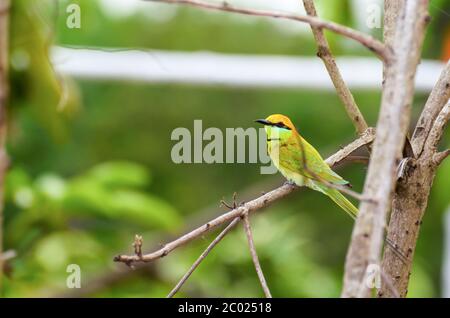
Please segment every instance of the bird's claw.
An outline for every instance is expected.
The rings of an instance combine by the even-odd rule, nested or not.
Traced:
[[[295,182],[291,180],[286,180],[288,181],[285,181],[284,185],[294,186],[297,184]]]

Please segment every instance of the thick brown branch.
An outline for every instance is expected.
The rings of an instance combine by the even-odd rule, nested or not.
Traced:
[[[395,37],[395,33],[397,28],[397,22],[399,17],[403,11],[403,7],[406,0],[394,0],[396,1],[388,0],[384,0],[384,15],[383,36],[384,42],[386,46],[390,49],[394,46]],[[389,65],[385,61],[383,69],[383,83],[385,82],[386,74],[386,69]]]
[[[375,53],[383,60],[388,61],[390,57],[390,52],[383,43],[371,36],[353,29],[333,22],[325,21],[315,17],[278,12],[273,12],[253,9],[239,8],[231,5],[226,2],[218,3],[212,3],[201,0],[148,0],[146,1],[182,4],[207,9],[238,13],[240,14],[256,16],[277,18],[297,21],[310,24],[312,26],[320,28],[324,28],[352,39],[362,44]]]
[[[404,178],[400,179],[397,185],[393,203],[392,213],[388,230],[388,239],[395,242],[395,246],[405,254],[407,259],[406,263],[398,259],[389,249],[385,250],[383,258],[382,269],[392,279],[394,286],[399,292],[401,297],[406,297],[415,249],[423,216],[425,212],[431,188],[439,162],[435,161],[436,151],[438,143],[442,136],[445,125],[448,122],[450,110],[450,104],[447,104],[438,116],[429,134],[422,152],[418,158],[410,160],[407,167],[407,173]],[[378,293],[378,297],[396,297],[388,286],[382,284],[382,288]]]
[[[401,262],[390,250],[386,250],[383,256],[382,269],[392,280],[401,297],[406,297],[415,249],[423,216],[425,212],[432,184],[439,164],[446,157],[446,152],[437,152],[437,148],[449,119],[450,115],[450,103],[439,99],[435,92],[445,90],[444,80],[445,76],[441,76],[426,105],[418,125],[424,127],[424,134],[417,134],[415,140],[416,144],[417,156],[409,160],[405,169],[406,173],[398,182],[393,200],[391,216],[387,235],[390,240],[394,242],[395,246],[406,255],[406,262]],[[388,285],[383,284],[378,293],[379,297],[396,297]],[[435,114],[437,109],[441,110]],[[441,104],[445,105],[443,109]]]
[[[393,46],[395,38],[395,34],[397,26],[397,22],[400,15],[403,11],[403,7],[406,0],[394,0],[396,1],[388,0],[384,0],[384,17],[383,36],[385,44],[389,46]]]
[[[334,58],[331,52],[330,47],[323,31],[322,28],[316,27],[311,25],[311,28],[318,47],[318,57],[321,58],[326,68],[338,94],[338,95],[343,103],[346,111],[357,131],[360,134],[364,133],[368,127],[366,122],[355,101],[353,95],[344,81]],[[304,7],[308,15],[315,17],[317,14],[313,0],[303,0]]]
[[[227,213],[223,214],[201,226],[171,242],[155,252],[143,255],[140,257],[136,255],[120,255],[115,257],[113,261],[129,264],[136,262],[149,262],[167,255],[175,249],[186,244],[191,241],[199,237],[220,225],[229,222],[237,217],[241,217],[246,212],[251,213],[255,212],[268,206],[272,203],[283,198],[299,187],[289,184],[284,185],[238,207]],[[326,159],[327,164],[332,167],[339,163],[343,162],[350,155],[356,150],[372,142],[374,138],[375,133],[373,129],[368,129],[363,135],[333,155]]]
[[[380,264],[380,257],[384,239],[384,232],[387,213],[391,207],[391,200],[395,187],[397,166],[400,161],[410,119],[410,111],[414,93],[414,79],[421,52],[426,26],[429,21],[428,8],[428,0],[419,0],[415,1],[407,1],[399,18],[395,35],[395,44],[392,63],[388,64],[379,119],[377,125],[377,132],[363,194],[367,198],[371,198],[377,203],[362,201],[360,205],[360,212],[353,231],[351,243],[347,254],[344,281],[343,297],[356,297],[360,296],[369,297],[372,291],[364,285],[366,269],[370,264]],[[359,292],[362,287],[365,291],[361,296]]]
[[[257,254],[254,242],[249,219],[248,213],[244,213],[242,217],[244,225],[244,227],[248,242],[250,251],[255,268],[266,298],[272,298],[272,296],[263,273]]]
[[[406,262],[401,262],[390,250],[386,250],[383,256],[382,271],[391,277],[395,289],[399,291],[400,296],[404,297],[407,295],[409,281],[415,249],[423,216],[425,212],[431,188],[438,166],[450,152],[448,151],[436,152],[438,144],[442,136],[445,125],[448,121],[448,103],[450,96],[450,63],[449,61],[440,76],[427,101],[416,126],[411,143],[415,159],[408,160],[405,169],[406,173],[398,182],[392,204],[392,211],[387,234],[388,239],[394,242],[395,246],[407,256]],[[392,287],[382,283],[382,288],[378,292],[378,297],[396,297],[397,293],[392,292]]]

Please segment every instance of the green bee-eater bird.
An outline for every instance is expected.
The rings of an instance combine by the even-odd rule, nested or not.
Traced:
[[[287,180],[299,186],[306,186],[312,189],[323,193],[330,197],[331,199],[355,220],[359,210],[345,197],[336,189],[330,186],[330,184],[341,186],[351,185],[347,181],[333,171],[323,159],[316,149],[303,138],[302,138],[289,118],[283,115],[275,114],[263,119],[256,120],[256,122],[263,124],[266,131],[268,152],[274,164]],[[400,260],[406,264],[406,257],[396,246],[393,242],[386,238],[385,240],[387,244],[400,259]]]
[[[349,185],[349,182],[345,180],[333,171],[323,159],[317,150],[303,138],[302,138],[289,118],[283,115],[275,114],[263,119],[256,120],[256,122],[263,124],[266,131],[268,152],[272,161],[277,168],[288,181],[294,183],[298,186],[306,186],[312,189],[323,193],[328,196],[338,205],[353,218],[355,218],[359,210],[345,197],[336,189],[330,187],[330,184],[341,186]]]

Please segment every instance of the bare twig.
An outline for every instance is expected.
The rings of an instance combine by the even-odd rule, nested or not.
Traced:
[[[220,225],[231,221],[237,217],[241,217],[245,212],[250,213],[257,211],[266,207],[272,203],[286,196],[298,188],[291,184],[285,184],[280,187],[269,192],[236,208],[229,212],[221,215],[214,219],[204,224],[190,232],[167,244],[155,252],[143,255],[139,257],[135,255],[120,255],[115,257],[113,261],[129,264],[136,262],[149,262],[167,255],[175,249],[186,244],[191,241],[199,237]],[[361,147],[366,145],[372,142],[374,138],[374,129],[368,129],[365,134],[331,156],[326,161],[328,165],[333,166],[344,161],[345,158]]]
[[[191,267],[185,274],[171,291],[166,298],[172,298],[176,294],[191,275],[200,264],[208,255],[212,250],[239,222],[241,218],[237,217],[217,236],[205,250],[194,263]]]
[[[425,143],[424,147],[424,151],[429,151],[427,152],[432,154],[437,153],[438,146],[442,136],[445,128],[450,118],[450,101],[449,100],[445,106],[442,109],[436,118],[430,130],[429,135]]]
[[[369,264],[380,264],[380,259],[387,213],[391,206],[391,200],[395,187],[397,165],[400,161],[410,119],[410,112],[414,91],[414,79],[421,52],[426,26],[430,19],[427,10],[429,0],[419,0],[415,1],[407,1],[399,18],[395,35],[395,46],[393,50],[393,57],[386,70],[386,82],[384,86],[382,102],[377,128],[376,138],[363,192],[364,197],[372,198],[377,203],[362,201],[360,205],[360,211],[352,235],[352,240],[347,255],[345,269],[343,297],[358,297],[360,288],[363,283],[365,270]],[[371,292],[370,288],[366,288],[363,296],[369,297]]]
[[[434,121],[442,109],[450,98],[450,60],[441,74],[437,83],[430,94],[419,119],[412,138],[412,146],[416,157],[420,156]]]
[[[135,254],[136,255],[139,257],[142,257],[142,248],[143,240],[142,236],[136,234],[135,237],[134,243],[132,244],[134,248]]]
[[[364,133],[368,127],[368,126],[362,114],[357,105],[351,92],[345,83],[330,49],[329,45],[322,28],[310,25],[318,47],[318,57],[321,58],[328,72],[338,94],[338,95],[343,103],[346,111],[357,131],[360,134]],[[317,14],[313,0],[303,0],[304,7],[308,15],[315,17]]]
[[[132,271],[125,267],[114,267],[101,273],[89,278],[89,283],[80,289],[62,290],[48,293],[50,298],[81,298],[93,295],[111,286],[131,278],[132,277],[137,277],[143,273],[156,279],[160,279],[160,273],[158,269],[158,262],[152,263],[142,263],[141,266],[136,266],[136,269]],[[204,221],[216,215],[217,211],[217,204],[211,204],[195,212],[190,213],[183,224],[183,232],[192,229],[192,225],[200,224]],[[263,179],[256,183],[244,188],[240,192],[245,198],[258,193],[265,187],[272,187],[276,182],[276,178]],[[143,250],[145,254],[155,250],[155,242],[169,241],[177,237],[167,233],[161,233],[146,247],[147,251]],[[157,243],[156,247],[160,247],[162,245]],[[342,165],[347,164],[345,160]],[[355,162],[351,160],[348,163]]]
[[[226,2],[218,3],[212,3],[201,0],[148,0],[146,1],[182,4],[207,9],[237,13],[247,15],[284,19],[297,21],[307,23],[315,27],[324,28],[352,39],[362,44],[372,51],[383,60],[387,61],[390,57],[390,52],[383,43],[371,36],[353,29],[333,22],[325,21],[315,17],[278,12],[273,12],[253,9],[239,8],[231,5]]]
[[[272,298],[272,296],[266,281],[257,255],[250,224],[249,220],[248,213],[244,213],[242,217],[244,223],[244,227],[248,242],[250,251],[255,268],[266,298]]]
[[[361,156],[355,155],[353,156],[349,156],[346,161],[348,162],[364,164],[368,164],[369,160],[369,157],[367,156]]]

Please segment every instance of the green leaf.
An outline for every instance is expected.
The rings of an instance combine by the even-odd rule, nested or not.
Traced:
[[[66,194],[64,201],[65,206],[70,210],[75,210],[82,214],[97,214],[105,217],[122,221],[126,221],[147,227],[156,228],[172,229],[181,225],[181,219],[175,209],[169,204],[153,195],[147,193],[126,189],[112,189],[97,179],[90,176],[78,178],[71,183]]]
[[[132,162],[122,161],[117,161],[113,162],[108,162],[98,165],[92,169],[89,174],[97,181],[106,186],[117,187],[142,187],[148,185],[150,181],[150,174],[146,168],[141,165]]]
[[[170,205],[164,201],[152,195],[131,191],[118,191],[112,196],[111,201],[117,216],[123,219],[127,219],[135,222],[139,224],[154,226],[156,225],[163,228],[172,229],[178,227],[181,223],[181,219],[175,209]]]

